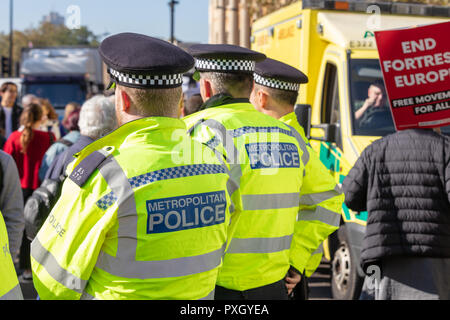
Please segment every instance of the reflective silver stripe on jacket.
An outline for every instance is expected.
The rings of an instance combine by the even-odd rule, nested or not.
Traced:
[[[318,254],[322,254],[324,252],[323,249],[323,243],[320,243],[319,247],[311,254],[313,255]]]
[[[269,253],[278,252],[290,249],[293,235],[292,234],[287,236],[274,238],[249,238],[245,239],[241,238],[233,238],[230,243],[230,245],[226,253],[238,254],[239,253]]]
[[[340,213],[337,213],[319,206],[317,206],[315,210],[301,210],[298,215],[297,221],[319,221],[332,226],[338,227],[340,222],[341,217]]]
[[[204,297],[197,300],[214,300],[215,294],[215,290],[211,291],[206,297]]]
[[[81,296],[80,300],[101,300],[99,299],[94,297],[86,292],[83,292],[82,296]],[[214,300],[215,292],[215,290],[213,290],[206,296],[202,298],[198,299],[199,300]]]
[[[117,162],[113,157],[109,157],[99,169],[100,172],[111,189],[117,198],[118,208],[117,216],[119,225],[118,230],[118,242],[117,257],[125,259],[135,260],[137,244],[137,233],[138,217],[133,189],[125,173]]]
[[[243,210],[259,210],[278,209],[287,208],[298,207],[299,203],[299,193],[286,193],[282,194],[272,194],[250,195],[242,195]]]
[[[290,130],[291,136],[293,136],[297,141],[303,153],[302,156],[302,161],[305,167],[309,161],[310,157],[309,152],[307,148],[307,146],[305,142],[302,138],[300,134],[292,127],[286,124],[283,125],[286,125]]]
[[[335,190],[330,190],[318,193],[301,195],[300,200],[300,204],[310,206],[320,204],[320,203],[333,198],[342,194],[341,188],[337,185],[336,185],[334,189]]]
[[[79,293],[82,293],[87,283],[87,281],[79,278],[60,266],[58,262],[54,256],[44,247],[42,245],[37,237],[36,237],[31,244],[31,255],[49,274],[52,278],[67,288]]]
[[[227,181],[227,191],[229,195],[231,200],[231,197],[236,190],[239,189],[239,186],[235,180],[231,178],[231,171],[230,171],[225,163],[223,156],[218,150],[214,149],[212,149],[215,154],[216,157],[222,165],[222,166],[227,174],[230,178]],[[231,201],[229,211],[232,213],[234,212],[235,208],[234,204]]]
[[[239,152],[236,147],[234,143],[233,137],[227,130],[225,126],[216,120],[212,119],[208,119],[200,124],[209,128],[215,132],[216,136],[223,145],[225,150],[226,150],[227,154],[228,163],[233,164],[239,164]]]
[[[216,156],[225,168],[229,178],[227,182],[227,191],[231,199],[232,194],[240,187],[240,180],[242,176],[242,170],[239,161],[239,152],[234,144],[233,137],[228,132],[226,128],[219,122],[213,119],[206,120],[200,120],[187,132],[190,134],[194,131],[196,127],[203,125],[212,130],[216,135],[208,142],[206,144],[209,148],[213,150]],[[215,149],[221,142],[227,153],[226,158],[227,162],[230,166],[230,170],[224,163],[223,155]],[[235,208],[233,203],[230,206],[230,213],[234,212]]]
[[[223,146],[227,153],[226,155],[227,163],[231,166],[229,171],[231,180],[233,181],[233,184],[239,188],[240,184],[240,180],[242,176],[242,170],[240,165],[239,156],[239,152],[236,147],[234,143],[232,135],[230,135],[225,126],[224,126],[219,122],[213,119],[209,119],[202,122],[198,124],[205,126],[214,131],[218,140],[222,142]]]
[[[23,300],[23,297],[20,285],[19,284],[2,296],[1,295],[0,300]]]
[[[119,277],[128,278],[146,279],[153,278],[165,278],[185,276],[204,272],[212,270],[219,266],[227,244],[224,244],[220,249],[201,255],[164,260],[152,261],[134,261],[113,257],[104,252],[100,253],[96,266],[97,267],[111,274]]]

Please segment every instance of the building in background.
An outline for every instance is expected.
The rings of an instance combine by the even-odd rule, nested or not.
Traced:
[[[250,48],[250,31],[252,22],[260,17],[268,14],[282,7],[290,4],[299,0],[210,0],[209,7],[209,43],[214,44],[230,44],[239,45],[243,47]]]
[[[64,25],[65,23],[65,17],[56,12],[51,11],[49,14],[44,16],[42,20],[42,23],[50,23],[54,25]]]

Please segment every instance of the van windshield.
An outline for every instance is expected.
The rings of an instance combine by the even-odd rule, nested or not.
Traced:
[[[354,135],[373,136],[385,136],[396,131],[393,121],[385,88],[382,73],[378,59],[350,59],[350,78],[351,84],[350,89],[353,130]],[[442,134],[450,135],[450,126],[441,127]]]
[[[85,99],[85,95],[80,85],[76,83],[37,83],[35,84],[26,84],[26,94],[30,93],[43,98],[49,99],[52,104],[55,108],[59,107],[64,108],[68,102],[76,102],[82,104]]]

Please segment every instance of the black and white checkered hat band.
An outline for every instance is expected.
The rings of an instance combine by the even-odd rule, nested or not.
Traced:
[[[265,86],[281,90],[292,91],[299,91],[300,87],[300,84],[296,83],[287,82],[271,78],[266,78],[254,73],[254,77],[255,83]]]
[[[252,73],[255,69],[256,63],[255,61],[243,60],[237,60],[215,59],[196,59],[196,68],[199,70],[222,71],[226,71],[230,72],[234,71],[243,72],[248,72]]]
[[[142,75],[123,73],[113,69],[109,68],[109,74],[116,80],[120,83],[127,84],[135,86],[144,87],[160,87],[165,88],[174,87],[182,85],[183,81],[183,74],[156,75]]]

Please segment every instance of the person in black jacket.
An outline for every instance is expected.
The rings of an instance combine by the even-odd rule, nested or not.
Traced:
[[[397,299],[450,299],[450,138],[428,129],[410,129],[392,134],[376,141],[365,149],[343,182],[345,197],[345,204],[351,209],[357,211],[368,211],[367,227],[362,246],[361,263],[367,274],[363,288],[362,299],[373,295],[376,300]]]
[[[12,82],[6,82],[1,85],[0,90],[1,101],[0,116],[0,147],[3,148],[3,146],[10,134],[15,131],[19,129],[20,116],[22,112],[22,108],[16,103],[18,92],[17,85]]]

